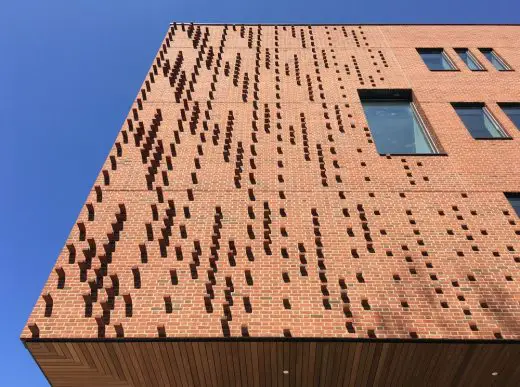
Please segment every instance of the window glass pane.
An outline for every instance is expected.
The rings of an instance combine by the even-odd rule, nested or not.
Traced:
[[[520,128],[520,104],[516,105],[501,105],[501,107],[505,113],[515,125],[519,130]]]
[[[497,54],[491,49],[480,49],[480,50],[488,60],[498,71],[502,71],[509,70],[509,69]]]
[[[410,102],[406,101],[365,101],[363,106],[372,135],[374,138],[377,150],[381,154],[403,154],[426,153],[437,153],[434,149],[426,135],[425,130]]]
[[[468,49],[457,49],[456,51],[461,59],[465,62],[469,69],[473,71],[482,70],[482,66],[480,65],[469,51]]]
[[[520,193],[505,193],[506,197],[515,211],[517,216],[520,217]]]
[[[454,108],[464,124],[474,138],[496,138],[505,137],[503,133],[489,113],[483,106],[458,106]]]
[[[451,63],[442,49],[420,49],[419,53],[422,58],[424,62],[430,70],[454,70],[455,68]]]

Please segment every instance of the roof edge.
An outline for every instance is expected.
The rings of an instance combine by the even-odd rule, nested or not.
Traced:
[[[520,26],[520,23],[369,23],[295,23],[265,23],[261,22],[257,23],[247,23],[225,22],[203,22],[181,21],[172,21],[169,25],[180,24],[206,25],[221,26],[229,25],[244,26],[512,26],[516,27]]]

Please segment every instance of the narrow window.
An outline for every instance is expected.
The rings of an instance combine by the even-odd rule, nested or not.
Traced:
[[[473,71],[481,71],[485,70],[484,68],[467,48],[456,48],[455,51],[459,56],[463,62],[465,62],[469,69]]]
[[[520,103],[499,103],[499,105],[502,109],[504,112],[520,131]]]
[[[490,63],[499,71],[507,71],[512,69],[505,63],[505,62],[493,49],[489,48],[480,48],[481,53],[485,56]]]
[[[513,208],[516,213],[517,216],[520,217],[520,193],[505,193],[505,195],[508,200],[510,204]]]
[[[433,154],[438,153],[433,141],[427,132],[426,127],[413,102],[411,90],[359,90],[360,97],[370,130],[375,142],[379,154]]]
[[[428,68],[432,71],[451,71],[456,70],[456,67],[442,48],[419,48],[417,50],[419,54]]]
[[[460,118],[472,136],[476,139],[483,139],[504,138],[508,137],[499,124],[491,114],[483,103],[454,103],[452,105]]]

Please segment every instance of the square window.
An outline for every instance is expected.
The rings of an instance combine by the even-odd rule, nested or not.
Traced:
[[[502,109],[504,112],[520,131],[520,103],[499,103],[499,105]]]
[[[456,103],[452,105],[460,118],[472,136],[476,139],[492,139],[509,138],[496,120],[482,103]]]
[[[417,50],[419,54],[428,68],[432,71],[452,71],[457,70],[455,66],[451,60],[442,48],[421,48]]]
[[[473,71],[481,71],[485,70],[484,68],[467,48],[456,48],[455,51],[459,56],[463,62],[465,62],[469,69]]]
[[[505,193],[505,195],[508,200],[510,204],[513,208],[516,213],[517,216],[520,217],[520,193]]]
[[[375,142],[379,154],[434,154],[438,153],[434,143],[426,129],[425,125],[412,100],[411,90],[359,90],[360,97],[370,130]]]
[[[481,52],[494,67],[499,71],[508,71],[512,69],[505,63],[505,62],[493,49],[489,48],[478,48]]]

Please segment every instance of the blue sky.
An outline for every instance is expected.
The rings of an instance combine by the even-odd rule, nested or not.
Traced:
[[[247,23],[263,22],[310,23],[519,23],[520,4],[510,0],[483,0],[465,1],[439,0],[431,2],[404,0],[347,1],[220,0],[162,1],[105,0],[31,1],[3,1],[0,16],[0,123],[1,132],[0,171],[0,254],[2,265],[0,319],[1,344],[0,359],[0,385],[31,386],[46,385],[46,381],[18,337],[95,178],[113,142],[164,35],[170,21],[224,22]]]

